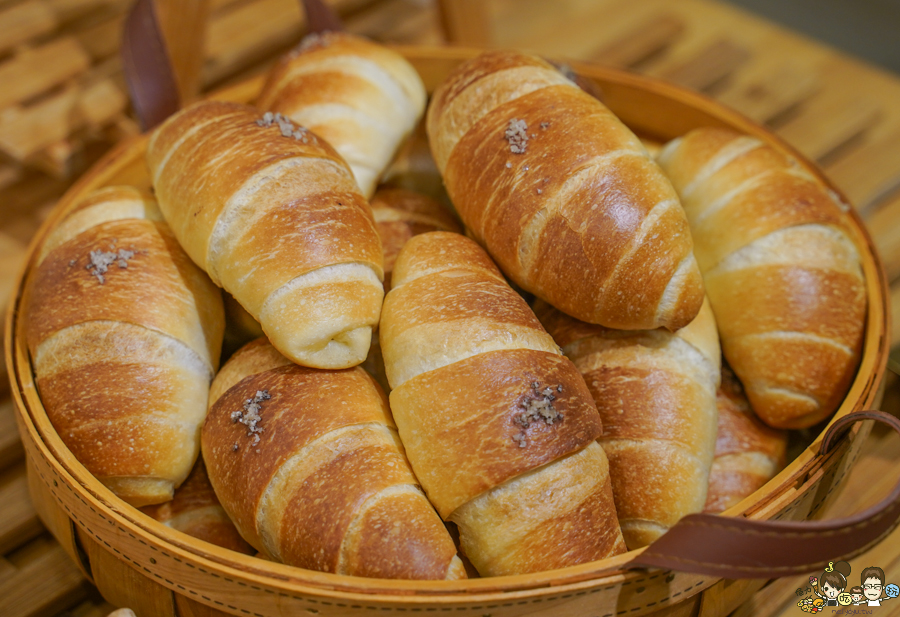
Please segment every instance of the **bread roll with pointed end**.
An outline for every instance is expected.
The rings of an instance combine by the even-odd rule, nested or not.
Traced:
[[[256,104],[261,110],[281,113],[325,139],[347,161],[360,188],[367,199],[374,193],[376,184],[402,143],[412,131],[423,114],[426,101],[426,92],[419,75],[408,61],[395,51],[361,37],[337,32],[310,34],[294,50],[283,57],[271,71]]]
[[[667,145],[658,159],[682,198],[695,241],[695,250],[719,329],[724,355],[743,385],[753,409],[770,427],[806,428],[830,416],[843,399],[859,363],[866,304],[865,286],[858,252],[837,196],[795,161],[754,138],[719,129],[698,129]]]
[[[383,295],[382,250],[369,205],[359,191],[345,163],[330,146],[305,129],[261,115],[249,106],[212,101],[199,103],[172,116],[155,131],[149,143],[147,157],[161,210],[190,257],[208,272],[213,281],[227,290],[260,324],[274,346],[295,363],[322,368],[342,368],[357,365],[365,359],[373,327],[377,324]]]
[[[543,329],[523,299],[512,290],[478,244],[456,233],[432,232],[409,239],[395,265],[393,287],[386,300],[380,331],[387,375],[393,389],[390,396],[392,410],[413,469],[442,518],[458,524],[463,551],[483,576],[536,572],[601,559],[625,551],[613,504],[606,457],[594,441],[601,431],[600,418],[581,377]]]
[[[403,451],[383,393],[377,385],[361,368],[325,371],[293,365],[262,338],[240,349],[219,372],[211,389],[211,408],[202,433],[203,453],[215,493],[245,539],[259,551],[285,563],[310,569],[367,577],[415,579],[465,579],[465,572],[450,535],[418,486]]]
[[[784,467],[788,437],[786,431],[771,428],[762,423],[752,411],[740,384],[728,367],[722,367],[722,383],[717,393],[718,423],[715,455],[709,477],[709,487],[704,512],[719,513],[731,507],[761,487]]]
[[[221,293],[181,249],[152,200],[131,187],[111,187],[90,194],[50,234],[38,252],[38,262],[30,278],[26,301],[27,341],[34,365],[37,386],[49,418],[65,444],[88,470],[121,498],[135,506],[166,502],[191,471],[199,450],[199,432],[206,410],[209,383],[218,365],[224,326]]]
[[[633,550],[653,542],[687,514],[700,512],[706,500],[708,481],[716,439],[716,392],[720,377],[720,352],[714,317],[706,301],[693,322],[674,333],[661,329],[649,331],[619,331],[579,321],[540,301],[535,308],[537,316],[581,373],[600,413],[604,430],[599,440],[609,460],[611,481],[620,525],[627,547]]]
[[[704,299],[701,277],[694,258],[689,228],[673,188],[637,138],[605,107],[540,58],[513,52],[488,52],[456,69],[435,93],[427,115],[427,128],[432,150],[450,196],[466,226],[516,285],[583,321],[624,329],[682,328],[695,317]]]
[[[420,193],[406,189],[390,187],[380,187],[371,201],[373,214],[384,251],[384,282],[385,292],[390,290],[393,267],[400,250],[411,237],[419,234],[439,230],[461,233],[461,228],[455,217],[436,201]],[[371,374],[386,391],[391,390],[387,381],[377,330],[373,334],[369,353],[362,367]]]
[[[141,511],[167,526],[209,543],[238,552],[250,555],[256,552],[240,535],[217,498],[210,483],[202,458],[198,458],[197,462],[187,479],[175,492],[173,500],[162,504],[142,507]]]

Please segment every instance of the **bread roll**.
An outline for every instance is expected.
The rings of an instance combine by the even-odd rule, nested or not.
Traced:
[[[859,362],[866,303],[865,288],[858,251],[849,234],[847,218],[834,194],[795,161],[758,140],[722,129],[698,129],[667,145],[658,159],[680,195],[693,231],[696,253],[719,329],[724,355],[746,390],[751,406],[763,421],[773,427],[796,428],[809,427],[829,416],[843,399]]]
[[[373,327],[377,324],[383,295],[382,250],[369,206],[357,188],[345,163],[330,146],[308,131],[270,115],[262,117],[253,108],[231,103],[204,101],[173,115],[155,131],[149,143],[147,157],[160,207],[187,253],[236,299],[258,321],[274,346],[295,363],[322,368],[341,368],[357,365],[365,359]]]
[[[240,535],[217,498],[210,483],[202,457],[197,461],[188,478],[175,492],[173,500],[162,504],[142,507],[141,511],[167,526],[204,541],[244,554],[255,554],[254,550]]]
[[[608,109],[543,60],[514,52],[488,52],[456,69],[436,91],[427,114],[427,129],[434,157],[443,174],[447,190],[464,223],[514,283],[582,321],[623,329],[682,328],[695,317],[703,301],[703,289],[686,220],[673,188],[635,136]]]
[[[32,357],[38,389],[50,419],[66,446],[87,469],[121,498],[135,506],[171,501],[174,489],[184,481],[198,456],[200,425],[206,413],[208,386],[218,365],[223,333],[222,294],[182,251],[153,201],[131,187],[112,187],[92,193],[51,232],[39,250],[38,261],[30,280],[26,309],[28,347]]]
[[[376,184],[403,141],[412,131],[424,112],[426,99],[424,86],[414,68],[399,53],[364,38],[345,33],[328,32],[308,35],[294,50],[283,57],[272,69],[256,103],[261,110],[280,113],[324,138],[347,161],[360,188],[367,199],[374,193]]]
[[[262,338],[240,349],[219,372],[210,391],[211,408],[202,433],[203,454],[215,493],[245,539],[260,552],[285,563],[309,569],[368,577],[418,579],[464,579],[465,572],[448,532],[421,491],[406,460],[382,390],[361,368],[325,371],[293,365]]]
[[[393,389],[390,396],[391,407],[413,469],[441,517],[458,524],[462,549],[482,576],[535,572],[601,559],[625,551],[610,490],[607,459],[594,440],[601,434],[601,421],[580,374],[543,329],[525,302],[508,286],[485,252],[475,242],[454,233],[433,232],[411,238],[396,261],[392,289],[386,299],[380,333],[388,379]]]
[[[761,487],[784,467],[787,443],[787,432],[771,428],[762,423],[754,414],[737,379],[728,367],[723,367],[721,385],[717,393],[718,421],[715,455],[709,477],[709,487],[704,512],[719,513],[731,507]]]
[[[392,270],[397,256],[404,245],[413,235],[438,230],[460,232],[461,228],[456,219],[442,206],[434,200],[420,193],[405,189],[389,187],[380,187],[371,201],[373,214],[384,251],[384,284],[386,292],[390,290]],[[383,389],[389,391],[377,330],[374,329],[368,356],[362,367],[372,375]]]
[[[720,352],[715,321],[706,301],[696,319],[687,326],[673,333],[663,329],[644,331],[612,330],[578,321],[541,302],[535,308],[537,316],[581,373],[600,413],[604,430],[599,440],[609,460],[611,481],[619,521],[627,547],[633,550],[653,542],[687,514],[700,512],[705,502],[716,437],[716,392],[720,377]]]

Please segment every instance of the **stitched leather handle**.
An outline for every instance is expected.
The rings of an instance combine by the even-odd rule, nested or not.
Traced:
[[[725,578],[771,578],[805,573],[818,569],[830,561],[847,560],[863,552],[886,537],[900,523],[900,480],[891,493],[879,503],[853,516],[830,520],[790,522],[754,520],[705,514],[694,514],[684,518],[628,565],[629,568],[652,567],[703,574]],[[870,419],[886,423],[900,434],[900,419],[879,411],[862,411],[849,414],[835,422],[825,434],[820,451],[823,455],[829,452],[856,422]]]
[[[157,0],[136,0],[125,20],[121,50],[125,78],[138,119],[144,131],[150,130],[175,112],[191,98],[192,94],[189,82],[196,81],[197,75],[184,75],[185,72],[198,71],[199,62],[192,61],[191,54],[196,60],[202,53],[202,21],[206,13],[207,1],[193,0],[188,10],[171,16],[170,22],[178,27],[177,41],[166,41],[158,11]],[[309,32],[338,31],[343,29],[340,19],[332,9],[321,0],[301,0],[306,15]],[[178,21],[179,17],[191,20],[194,24],[193,29]],[[180,61],[174,63],[170,49],[178,55]]]

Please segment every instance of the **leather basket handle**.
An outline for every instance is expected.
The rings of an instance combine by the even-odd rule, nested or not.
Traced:
[[[685,517],[627,566],[628,568],[651,567],[728,578],[772,578],[805,573],[818,569],[830,561],[847,560],[865,551],[885,538],[900,522],[900,480],[891,493],[879,503],[853,516],[838,519],[814,521],[766,521],[706,514],[695,514]],[[884,422],[900,434],[900,420],[891,415],[878,411],[859,411],[840,418],[826,431],[819,453],[828,454],[855,422],[869,419]]]
[[[121,50],[125,78],[134,107],[143,131],[149,131],[194,98],[199,90],[199,77],[202,64],[203,36],[208,9],[209,0],[136,0],[125,20]],[[339,31],[343,29],[340,19],[332,9],[321,0],[301,0],[305,13],[309,32]]]

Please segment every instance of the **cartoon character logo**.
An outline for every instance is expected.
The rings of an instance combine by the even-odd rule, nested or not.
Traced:
[[[829,563],[820,576],[810,576],[810,587],[805,589],[799,588],[795,591],[799,597],[811,591],[813,595],[799,600],[798,605],[804,612],[817,613],[829,606],[881,606],[883,602],[900,596],[900,587],[895,584],[885,584],[885,575],[882,569],[874,566],[865,568],[860,572],[860,586],[854,586],[847,590],[848,578],[852,570],[849,563],[842,561]]]

